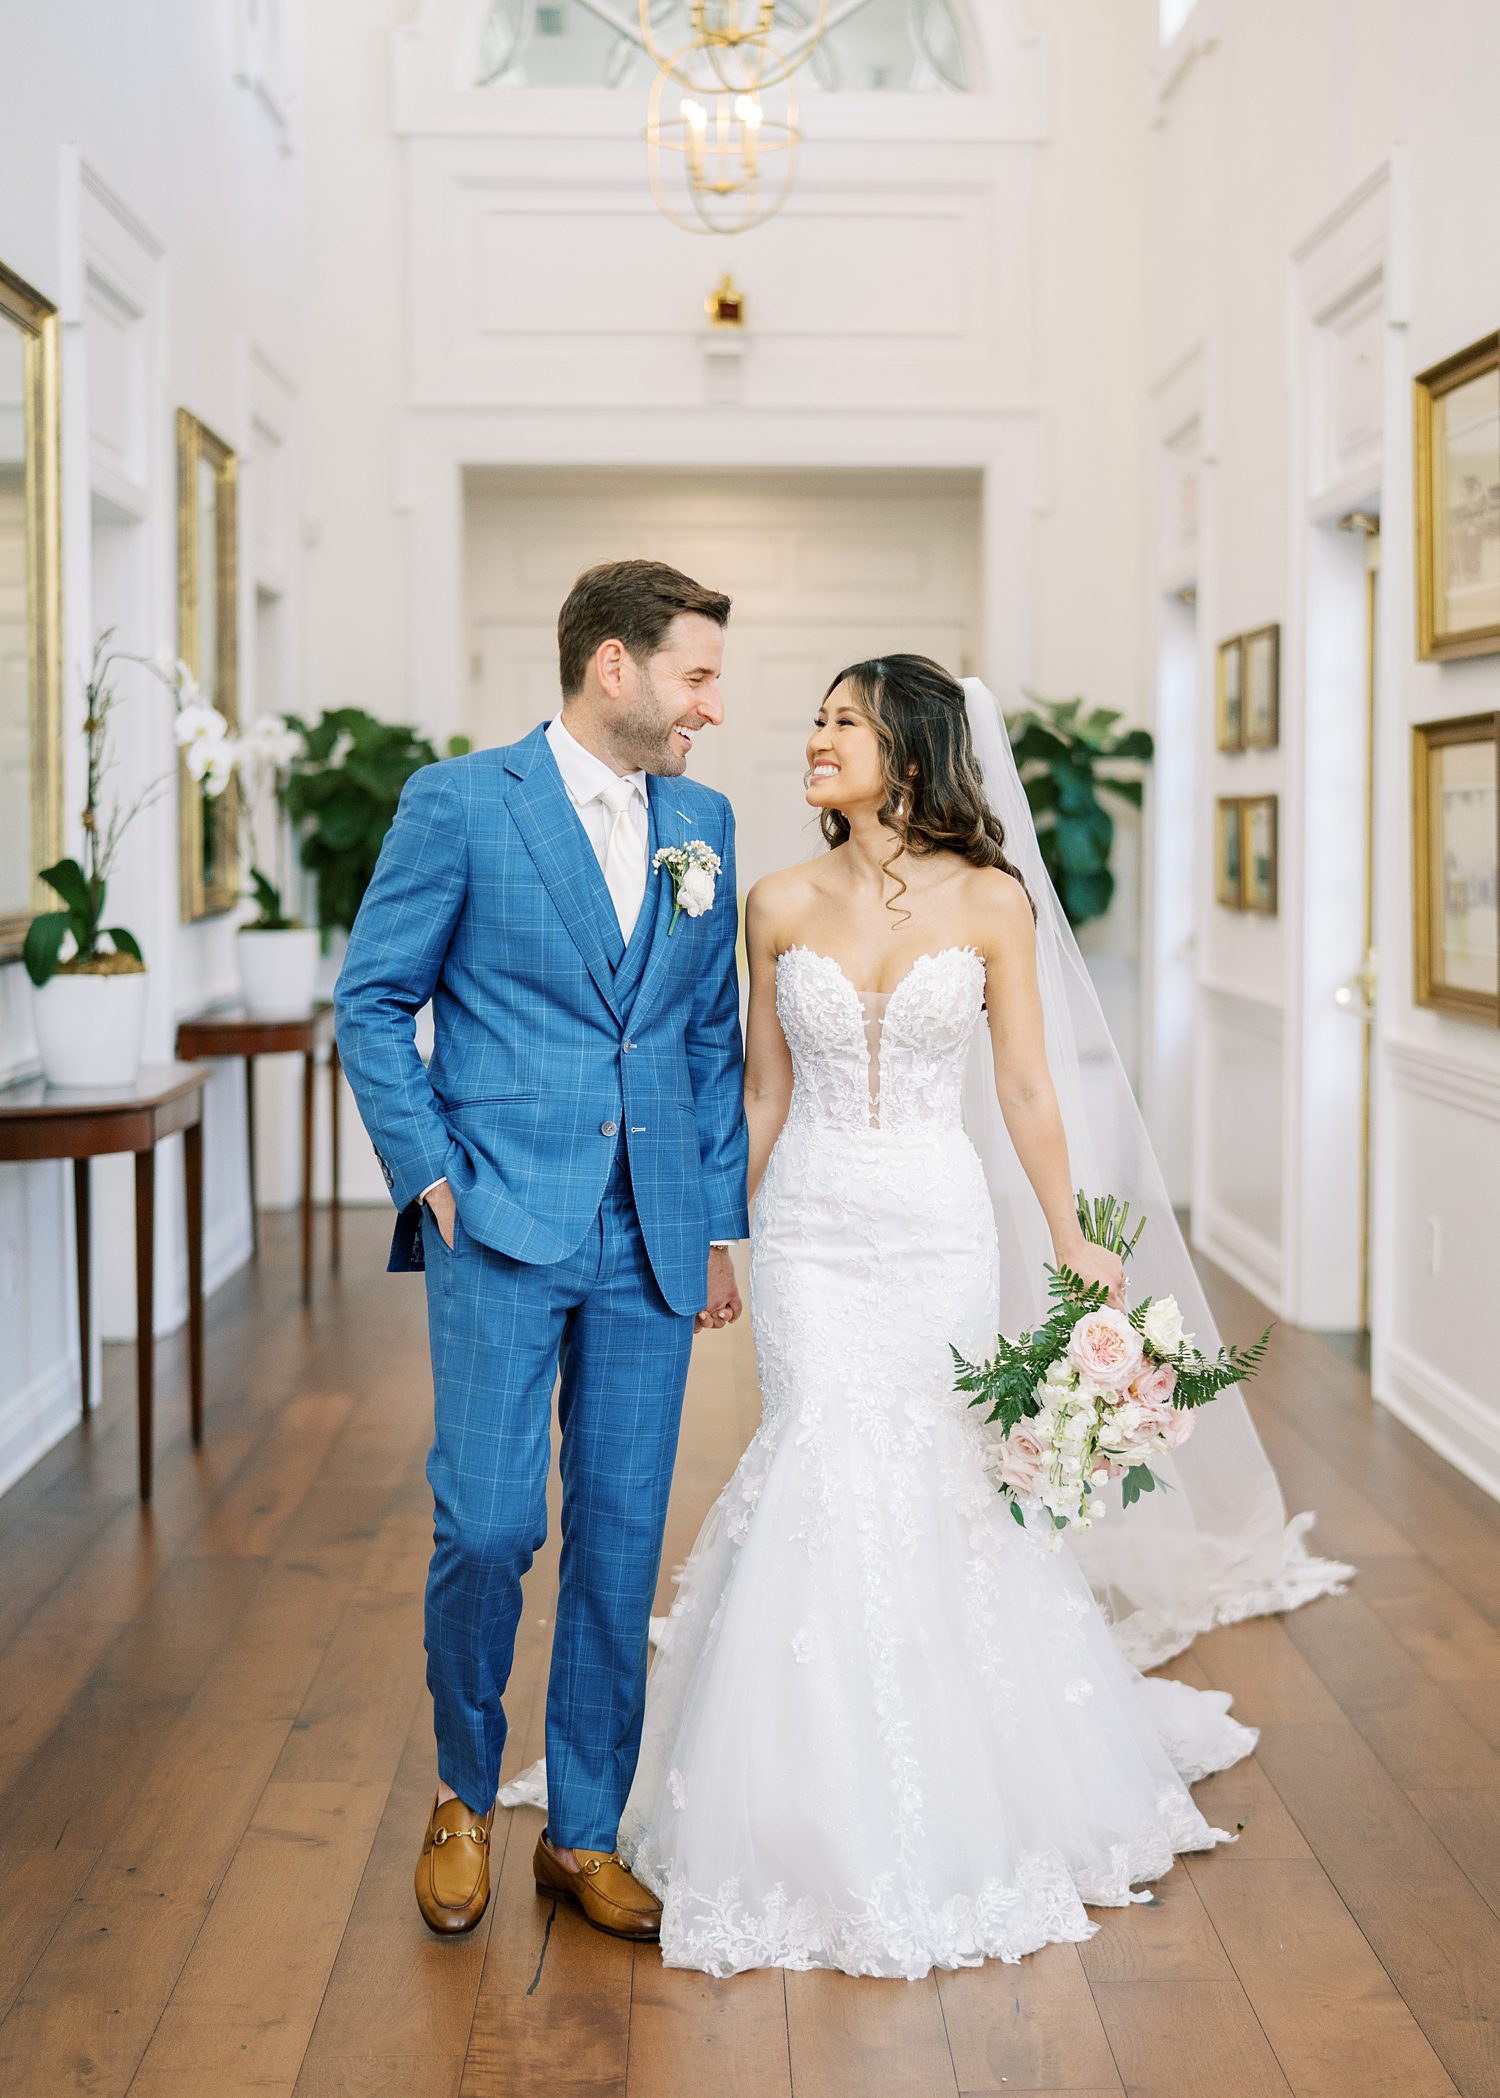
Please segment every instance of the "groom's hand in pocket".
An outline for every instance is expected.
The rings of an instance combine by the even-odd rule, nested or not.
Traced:
[[[710,1249],[708,1268],[705,1307],[696,1317],[695,1330],[700,1331],[720,1328],[737,1320],[741,1314],[742,1305],[728,1246],[715,1246]]]
[[[453,1246],[456,1215],[456,1204],[452,1190],[446,1179],[441,1179],[426,1191],[422,1199],[430,1209],[444,1242],[451,1251]]]

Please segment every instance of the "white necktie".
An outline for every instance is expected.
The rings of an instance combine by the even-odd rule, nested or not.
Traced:
[[[631,813],[638,790],[633,782],[621,777],[599,793],[610,819],[603,865],[603,871],[624,939],[628,944],[638,916],[646,882],[645,853]]]

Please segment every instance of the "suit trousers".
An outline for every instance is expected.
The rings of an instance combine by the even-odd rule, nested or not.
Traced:
[[[475,1812],[487,1811],[496,1794],[507,1726],[503,1701],[512,1661],[523,1577],[546,1536],[553,1385],[559,1379],[563,1545],[546,1714],[550,1835],[561,1846],[612,1851],[636,1765],[644,1707],[648,1635],[694,1325],[693,1317],[671,1311],[656,1283],[639,1226],[622,1146],[599,1210],[578,1249],[552,1265],[525,1264],[484,1246],[457,1226],[451,1251],[425,1208],[423,1219],[436,1430],[427,1469],[434,1496],[434,1547],[426,1590],[425,1639],[441,1779]]]

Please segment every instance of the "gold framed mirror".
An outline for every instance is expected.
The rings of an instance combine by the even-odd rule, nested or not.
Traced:
[[[234,450],[187,410],[179,409],[177,419],[178,467],[178,653],[198,681],[204,695],[226,717],[231,733],[237,729],[238,601],[237,486],[238,457]],[[240,894],[234,785],[219,799],[211,797],[182,764],[179,771],[181,916],[186,923],[233,907]]]
[[[62,850],[61,587],[59,467],[58,320],[56,308],[0,264],[0,961],[19,956],[31,918],[45,904],[38,877]]]

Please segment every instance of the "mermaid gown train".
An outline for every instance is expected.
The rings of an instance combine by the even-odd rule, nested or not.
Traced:
[[[1249,1754],[1257,1735],[1228,1716],[1229,1696],[1141,1675],[1121,1654],[1074,1558],[1017,1525],[982,1468],[982,1428],[953,1392],[950,1342],[973,1359],[988,1352],[997,1328],[997,1256],[990,1194],[959,1114],[963,1064],[983,1000],[984,966],[973,951],[954,947],[920,959],[887,999],[859,992],[830,958],[796,947],[779,960],[776,998],[796,1070],[792,1105],[759,1193],[751,1244],[751,1309],[763,1401],[762,1424],[707,1519],[685,1568],[649,1684],[640,1760],[620,1831],[620,1850],[663,1901],[663,1961],[720,1975],[766,1966],[910,1977],[1091,1935],[1085,1904],[1122,1905],[1182,1853],[1234,1839],[1201,1815],[1187,1786]],[[524,1781],[501,1799],[538,1796]]]

